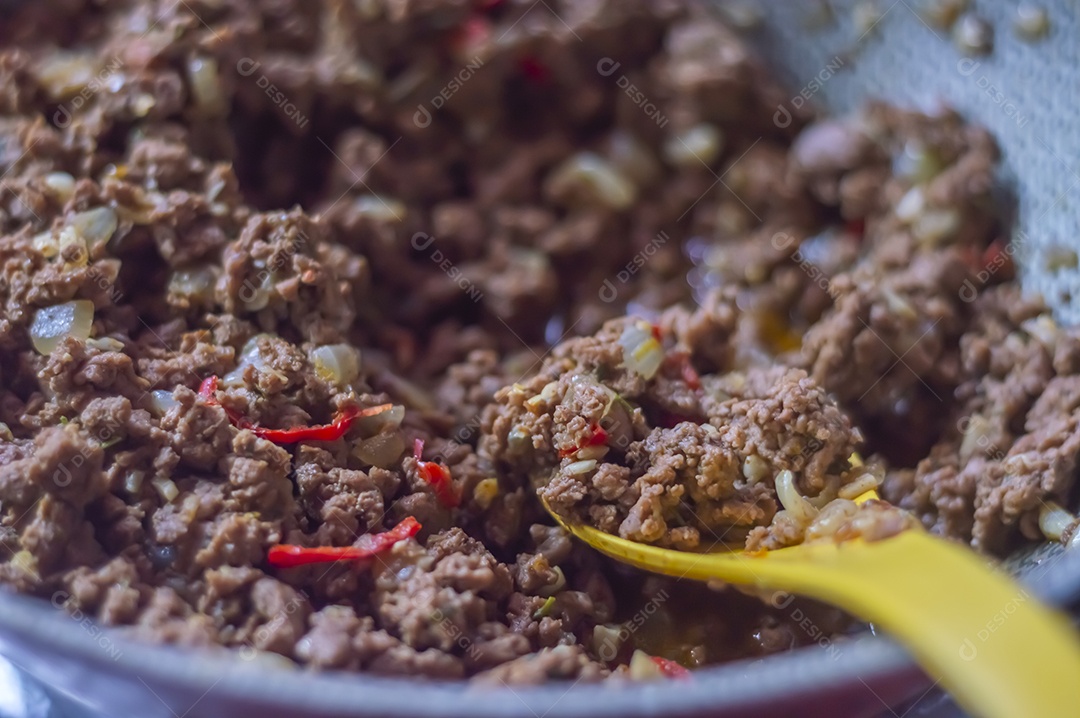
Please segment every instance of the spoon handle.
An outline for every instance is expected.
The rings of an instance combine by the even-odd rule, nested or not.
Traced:
[[[1040,603],[1026,589],[972,551],[919,531],[909,531],[876,543],[857,542],[824,552],[807,562],[806,567],[817,575],[796,577],[805,594],[829,602],[878,625],[907,648],[931,677],[938,680],[972,714],[989,718],[1009,718],[1017,716],[1080,716],[1080,641],[1066,617]],[[800,585],[792,585],[789,590],[800,591]]]

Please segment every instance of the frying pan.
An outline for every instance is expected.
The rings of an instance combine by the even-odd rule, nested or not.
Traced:
[[[933,684],[890,639],[867,633],[842,643],[810,647],[756,661],[743,661],[698,671],[693,681],[619,685],[567,685],[479,688],[463,684],[438,684],[367,676],[282,670],[227,653],[195,652],[131,642],[54,608],[47,602],[0,592],[0,652],[47,691],[60,716],[138,716],[148,718],[221,718],[243,715],[326,718],[423,718],[428,716],[484,718],[699,716],[850,716],[899,715],[952,715],[932,689]],[[943,100],[992,130],[1003,149],[1002,196],[1013,198],[1023,286],[1046,296],[1062,322],[1079,322],[1080,268],[1048,272],[1045,257],[1054,246],[1077,247],[1079,219],[1072,206],[1080,195],[1080,128],[1075,121],[1080,83],[1080,25],[1068,0],[1043,0],[1053,22],[1050,37],[1031,46],[1017,40],[1011,30],[1013,1],[975,0],[979,10],[997,29],[996,48],[991,56],[964,60],[943,31],[929,29],[913,11],[915,0],[879,0],[884,19],[856,45],[850,2],[833,1],[835,21],[826,28],[808,29],[805,20],[811,1],[761,3],[764,22],[749,37],[791,90],[791,105],[809,102],[835,112],[846,112],[872,96],[930,110]],[[1047,544],[1019,551],[1007,563],[1034,596],[1064,608],[1075,608],[1080,598],[1080,553]],[[778,123],[791,107],[778,107]]]

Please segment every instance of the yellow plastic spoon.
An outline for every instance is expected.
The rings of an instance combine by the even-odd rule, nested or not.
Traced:
[[[654,573],[703,581],[713,580],[799,594],[828,602],[863,620],[875,623],[904,645],[930,676],[935,677],[969,713],[986,718],[1080,716],[1080,640],[1065,616],[1041,604],[1020,585],[972,551],[914,528],[875,543],[857,539],[837,543],[829,539],[766,552],[688,553],[629,541],[586,526],[568,524],[545,505],[554,518],[574,536],[614,559]],[[876,493],[867,492],[857,502],[876,497]]]

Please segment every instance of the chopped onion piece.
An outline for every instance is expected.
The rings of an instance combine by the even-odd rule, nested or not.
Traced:
[[[592,641],[593,649],[602,661],[610,661],[615,658],[623,642],[623,627],[619,625],[597,624],[593,628]]]
[[[187,62],[187,71],[193,97],[196,107],[202,112],[208,115],[217,115],[225,110],[225,101],[221,89],[218,73],[218,65],[216,60],[212,58],[194,57]]]
[[[172,409],[179,406],[179,402],[174,398],[171,391],[163,390],[153,390],[150,395],[150,401],[151,413],[158,417],[162,416]]]
[[[959,16],[968,9],[969,0],[923,0],[918,10],[919,15],[930,25],[942,29],[950,29]]]
[[[918,318],[918,313],[909,301],[894,290],[888,286],[882,286],[881,290],[881,295],[884,299],[890,314],[908,319],[914,320]]]
[[[361,416],[356,420],[354,425],[365,435],[373,435],[386,429],[399,427],[405,418],[405,406],[398,404],[385,411],[368,416]]]
[[[403,220],[406,212],[406,207],[401,201],[376,195],[362,195],[357,197],[353,204],[355,211],[361,216],[378,222],[391,223],[398,223]]]
[[[629,665],[629,670],[630,678],[634,680],[658,680],[664,677],[662,672],[658,665],[654,662],[650,656],[640,649],[636,649],[631,658]]]
[[[35,74],[38,81],[52,100],[62,101],[79,94],[82,90],[93,82],[100,69],[101,55],[91,52],[77,54],[65,51],[54,51],[45,55],[37,64]]]
[[[664,157],[672,165],[682,168],[693,168],[703,166],[711,166],[720,154],[723,146],[723,132],[713,124],[701,123],[675,135],[667,140],[664,146]]]
[[[41,355],[48,355],[64,337],[71,336],[80,340],[89,339],[94,317],[94,304],[88,300],[76,300],[62,304],[42,308],[37,311],[30,328],[30,335],[34,347]]]
[[[64,269],[70,269],[88,266],[89,256],[85,240],[71,227],[64,227],[59,233],[59,253],[64,262]]]
[[[145,472],[133,469],[127,472],[124,481],[124,490],[130,494],[138,494],[141,490],[145,477]]]
[[[564,471],[567,475],[574,476],[585,474],[595,469],[597,465],[597,461],[593,459],[572,462],[565,467]]]
[[[756,454],[751,454],[746,457],[743,463],[742,472],[745,479],[752,484],[757,484],[764,480],[769,475],[769,468],[767,463],[763,458]]]
[[[1034,41],[1046,36],[1050,29],[1050,22],[1048,13],[1045,8],[1026,2],[1022,2],[1017,6],[1014,22],[1014,30],[1018,36],[1025,40]]]
[[[841,498],[832,501],[823,507],[807,528],[803,540],[810,541],[833,536],[846,522],[857,513],[858,507],[853,501]]]
[[[118,226],[118,219],[116,211],[108,207],[100,207],[77,213],[70,218],[69,224],[86,243],[91,254],[93,254],[96,248],[105,244],[112,237]]]
[[[560,567],[556,566],[553,569],[556,575],[554,582],[541,587],[535,592],[540,596],[552,596],[565,588],[566,584],[566,579],[564,573]]]
[[[357,379],[360,373],[360,355],[358,350],[347,344],[323,345],[312,350],[312,361],[316,374],[321,378],[340,386],[349,384]]]
[[[793,472],[789,470],[783,470],[776,477],[775,484],[778,499],[786,511],[797,521],[803,524],[807,524],[815,518],[818,513],[817,509],[798,492]]]
[[[205,303],[212,302],[216,277],[214,269],[210,266],[176,269],[170,276],[167,289],[170,303],[176,302],[190,306]]]
[[[742,31],[749,31],[758,29],[763,23],[763,15],[759,5],[745,0],[729,0],[723,4],[719,8],[725,21],[735,29]]]
[[[53,172],[45,176],[44,181],[45,185],[52,191],[61,202],[65,202],[73,195],[75,182],[73,177],[69,173],[63,172]]]
[[[48,258],[56,257],[59,253],[59,243],[57,237],[50,231],[45,231],[33,237],[32,245],[35,250],[41,253],[43,257]]]
[[[136,117],[146,117],[156,104],[155,96],[147,93],[140,93],[135,96],[132,105],[132,110]]]
[[[1045,314],[1041,314],[1035,318],[1026,320],[1021,323],[1021,328],[1040,343],[1053,355],[1062,333],[1052,316]]]
[[[954,209],[932,209],[924,212],[915,220],[912,226],[912,233],[920,242],[931,245],[939,244],[953,235],[961,228],[961,218],[959,212]]]
[[[637,193],[635,186],[608,161],[591,152],[581,152],[569,158],[552,170],[544,182],[545,193],[552,199],[563,204],[579,204],[591,207],[603,207],[616,210],[626,209],[635,201]]]
[[[106,337],[88,339],[86,342],[87,346],[91,347],[104,352],[121,352],[124,348],[124,343],[113,337],[106,336]]]
[[[984,19],[971,13],[966,13],[956,23],[953,29],[953,42],[961,52],[970,55],[984,55],[992,52],[994,44],[994,30],[992,25]]]
[[[622,173],[638,186],[646,186],[656,179],[660,172],[660,166],[648,147],[632,134],[621,130],[617,130],[609,137],[607,156],[615,169]]]
[[[894,174],[917,183],[922,183],[931,179],[940,173],[943,168],[941,159],[935,151],[918,142],[909,141],[901,152],[894,158],[893,165]]]
[[[1042,504],[1039,511],[1039,526],[1044,535],[1050,540],[1060,540],[1067,531],[1077,520],[1074,515],[1053,501],[1047,501]]]
[[[608,446],[604,445],[598,445],[594,446],[588,446],[578,449],[573,455],[580,460],[597,460],[603,458],[610,450]]]
[[[991,439],[994,428],[990,421],[980,414],[973,414],[966,423],[958,453],[960,461],[966,463],[973,455],[990,453],[986,450],[992,448]]]
[[[259,333],[248,339],[241,348],[239,363],[245,365],[251,364],[261,369],[264,365],[265,361],[261,354],[260,342],[263,339],[272,339],[274,335],[267,333]]]
[[[170,503],[177,498],[179,494],[179,490],[175,483],[170,479],[154,478],[151,482],[157,492],[164,502]]]
[[[40,578],[37,558],[29,550],[23,549],[14,554],[10,560],[10,564],[24,573],[28,575],[32,576],[36,579]]]
[[[876,27],[883,19],[886,12],[879,4],[873,0],[863,0],[855,5],[852,9],[852,19],[855,31],[860,39]]]
[[[925,207],[925,196],[921,187],[916,186],[911,188],[902,198],[896,206],[895,211],[897,218],[904,222],[909,224],[915,221]]]
[[[652,327],[648,322],[640,321],[627,325],[619,339],[619,343],[623,350],[623,358],[625,366],[631,371],[638,373],[646,379],[650,379],[657,373],[664,359],[663,347],[653,334]]]
[[[881,484],[881,478],[871,473],[864,473],[838,490],[837,494],[840,499],[854,499],[869,491],[874,490]]]
[[[262,310],[269,304],[274,281],[271,271],[267,270],[264,264],[257,261],[254,266],[259,283],[256,287],[250,280],[245,283],[239,296],[242,306],[246,311],[255,312]]]
[[[840,476],[834,474],[830,474],[825,476],[823,488],[814,496],[806,497],[806,500],[814,507],[819,510],[838,497],[841,480]]]
[[[405,450],[405,443],[399,431],[388,431],[360,441],[355,444],[352,453],[363,462],[375,467],[387,469],[392,468],[398,461]]]

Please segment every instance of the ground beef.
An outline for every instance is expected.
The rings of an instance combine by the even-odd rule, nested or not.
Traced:
[[[874,437],[882,436],[880,449],[899,462],[924,455],[938,430],[935,419],[943,402],[948,402],[960,381],[959,337],[966,323],[967,304],[961,299],[960,290],[970,273],[954,251],[918,254],[908,267],[882,276],[879,270],[859,265],[851,274],[838,276],[831,284],[836,306],[808,331],[803,346],[807,369],[816,380],[847,407],[863,425],[874,427]],[[924,423],[926,431],[919,435],[904,429],[914,422]]]
[[[915,512],[925,524],[945,535],[961,538],[986,551],[1003,552],[1019,538],[1039,539],[1038,515],[1048,501],[1067,502],[1075,482],[1078,456],[1074,424],[1080,396],[1075,354],[1079,336],[1056,325],[1038,301],[1020,299],[1014,287],[998,287],[983,294],[976,302],[978,317],[961,341],[964,375],[968,378],[956,392],[960,402],[949,419],[948,430],[940,443],[913,470],[895,471],[884,485],[886,498]]]
[[[686,331],[716,312],[715,300],[688,317],[678,310],[663,314],[654,325],[659,336],[669,326],[674,346],[687,348],[673,353],[674,377],[663,366],[653,381],[625,367],[621,338],[629,322],[616,319],[595,336],[566,343],[531,382],[503,389],[496,397],[507,409],[484,430],[506,441],[481,443],[481,451],[497,463],[508,463],[522,484],[539,483],[541,496],[560,513],[632,539],[694,549],[705,538],[715,542],[735,529],[737,538],[750,527],[771,521],[777,509],[772,480],[779,470],[797,471],[802,491],[814,496],[821,494],[831,473],[836,479],[848,469],[848,459],[861,439],[859,432],[820,387],[801,370],[777,368],[700,375],[693,367],[694,356],[709,354],[712,366],[729,364],[731,352],[717,346],[718,331]]]
[[[516,659],[477,676],[477,681],[483,683],[506,684],[538,684],[553,680],[588,681],[595,681],[605,677],[605,671],[592,662],[579,646],[557,646],[542,649],[536,653]]]
[[[822,119],[805,110],[777,128],[774,109],[788,96],[735,33],[695,2],[554,2],[543,12],[528,2],[232,3],[86,5],[50,1],[0,4],[0,583],[145,638],[323,669],[523,683],[622,676],[637,650],[697,665],[785,650],[808,641],[790,615],[748,596],[632,573],[571,541],[540,504],[635,540],[688,549],[724,542],[764,550],[834,535],[880,538],[909,525],[909,516],[881,503],[857,506],[845,492],[873,486],[932,530],[996,555],[1040,536],[1040,512],[1074,499],[1080,436],[1080,333],[1055,325],[1042,303],[1020,296],[992,191],[997,150],[990,135],[949,110],[925,114],[875,102],[848,116]],[[282,568],[267,560],[271,546],[357,547],[411,516],[423,529],[371,560]],[[329,424],[352,411],[365,413],[333,441],[272,442],[264,430]],[[72,302],[93,309],[92,322],[47,342],[41,320]],[[838,632],[846,619],[817,606],[815,623]],[[625,628],[644,604],[654,617],[639,631]]]

